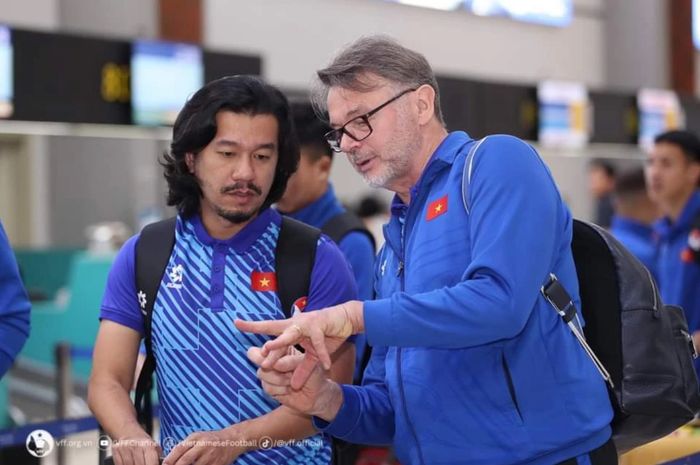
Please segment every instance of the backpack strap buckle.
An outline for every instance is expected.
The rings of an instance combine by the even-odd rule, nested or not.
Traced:
[[[567,324],[576,318],[576,308],[571,298],[568,293],[558,280],[556,276],[552,273],[550,273],[548,280],[541,288],[541,292],[543,295]]]
[[[603,379],[614,389],[614,385],[611,376],[585,339],[580,322],[578,318],[576,308],[571,297],[555,275],[550,272],[547,282],[541,287],[540,291],[553,308],[560,316],[564,322],[569,328],[593,363]]]

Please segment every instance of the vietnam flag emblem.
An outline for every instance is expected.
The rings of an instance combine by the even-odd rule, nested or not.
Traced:
[[[267,272],[253,271],[251,274],[251,289],[255,291],[276,291],[277,287],[276,276],[274,272]]]
[[[428,206],[426,214],[426,220],[428,221],[432,220],[441,215],[447,212],[448,206],[448,197],[446,194],[445,196],[430,203]]]
[[[682,250],[680,257],[682,262],[685,263],[692,263],[694,260],[694,255],[693,251],[689,248],[686,248]]]
[[[306,296],[304,296],[299,298],[294,302],[293,307],[293,314],[296,314],[302,312],[306,307],[308,302]]]

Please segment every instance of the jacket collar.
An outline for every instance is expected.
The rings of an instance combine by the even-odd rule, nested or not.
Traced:
[[[697,188],[689,198],[678,219],[674,224],[669,217],[664,217],[658,220],[654,225],[654,229],[660,237],[665,238],[669,237],[690,229],[695,218],[700,212],[700,190]]]
[[[343,212],[344,209],[337,199],[332,185],[328,183],[326,192],[319,198],[305,207],[297,211],[285,215],[315,227],[320,228],[333,217]]]
[[[432,182],[436,175],[443,170],[452,166],[458,154],[465,145],[473,140],[466,132],[458,131],[447,135],[439,145],[428,161],[425,168],[415,185],[411,187],[410,192],[411,199],[416,199],[419,193]],[[387,241],[391,247],[398,254],[400,251],[402,229],[401,218],[405,216],[408,207],[398,195],[395,195],[391,204],[391,218],[388,224],[384,228],[384,234]]]
[[[214,238],[207,232],[202,222],[199,214],[193,216],[190,220],[193,224],[196,236],[203,244],[219,248],[224,247],[230,247],[240,254],[246,252],[251,245],[253,245],[267,229],[271,222],[281,226],[281,216],[277,212],[269,207],[261,212],[239,231],[230,238],[222,240]]]

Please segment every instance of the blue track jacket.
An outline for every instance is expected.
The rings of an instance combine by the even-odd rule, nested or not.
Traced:
[[[331,424],[315,419],[316,426],[331,434],[357,443],[392,444],[403,465],[478,464],[553,464],[589,452],[609,439],[612,411],[603,380],[566,325],[538,291],[551,272],[555,273],[579,305],[577,280],[571,251],[572,219],[545,164],[531,147],[513,136],[491,136],[482,143],[468,167],[464,161],[474,141],[464,132],[451,133],[437,149],[411,193],[410,206],[395,198],[391,221],[385,228],[386,244],[378,256],[376,271],[377,300],[364,303],[365,332],[374,352],[362,386],[343,386],[344,403]],[[471,182],[466,193],[463,189],[463,177],[470,174]]]
[[[20,351],[29,335],[30,325],[30,303],[19,273],[18,266],[13,252],[1,223],[0,224],[0,379],[8,371],[17,355]]]
[[[669,218],[662,218],[654,225],[659,241],[659,251],[657,264],[659,287],[663,301],[667,304],[681,306],[684,310],[691,334],[700,330],[700,264],[686,255],[690,253],[691,245],[697,249],[697,244],[693,243],[691,232],[695,219],[700,213],[700,190],[696,190],[690,197],[676,222],[672,223]],[[700,357],[694,361],[696,371],[700,376]]]

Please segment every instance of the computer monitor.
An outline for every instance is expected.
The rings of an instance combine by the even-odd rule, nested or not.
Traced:
[[[384,0],[396,3],[442,10],[466,10],[481,16],[503,16],[514,20],[552,26],[564,27],[571,23],[573,15],[573,9],[572,0]]]
[[[13,49],[11,35],[11,31],[8,27],[0,25],[0,118],[7,118],[13,115],[13,95],[14,91],[13,78],[14,74],[13,67]]]
[[[204,84],[204,69],[201,49],[194,45],[167,42],[149,41],[137,41],[132,44],[131,65],[131,94],[133,123],[141,125],[172,125],[187,99]]]
[[[693,41],[696,49],[700,50],[700,0],[693,0],[692,5],[692,29]]]
[[[564,27],[571,23],[573,15],[573,9],[572,0],[465,0],[465,5],[468,10],[475,14],[485,16],[504,16],[514,20],[552,26]]]

